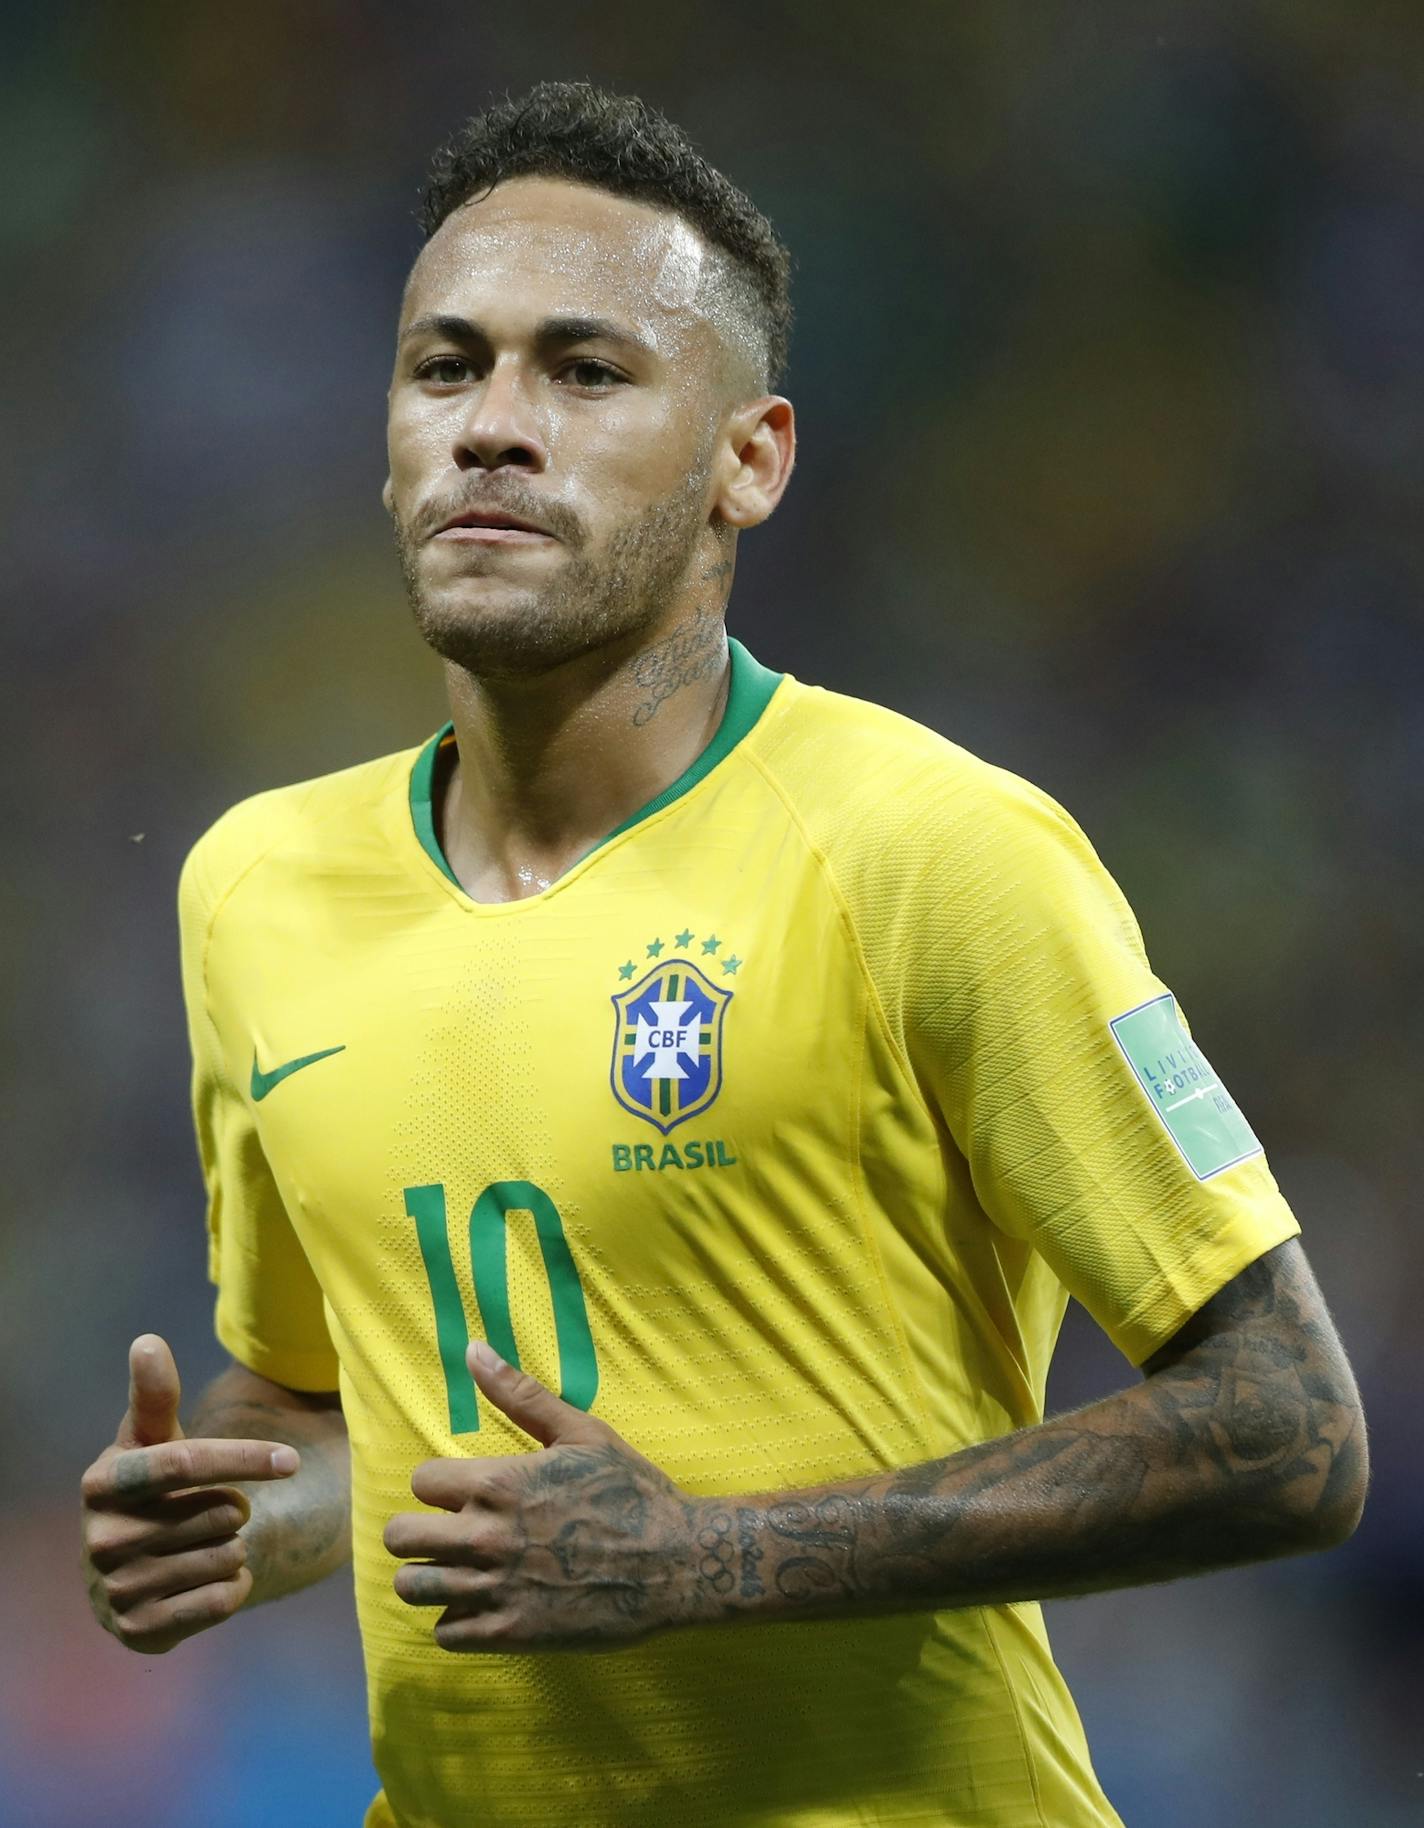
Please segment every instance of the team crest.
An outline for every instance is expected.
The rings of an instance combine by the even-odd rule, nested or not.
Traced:
[[[732,993],[713,984],[690,962],[676,958],[657,965],[635,985],[612,997],[616,1023],[611,1078],[615,1097],[625,1109],[653,1124],[665,1135],[682,1122],[707,1109],[719,1093],[722,1081],[722,1025]]]

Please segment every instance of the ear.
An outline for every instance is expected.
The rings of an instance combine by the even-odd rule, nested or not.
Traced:
[[[789,482],[794,467],[796,446],[794,412],[789,400],[778,396],[763,396],[735,408],[725,428],[722,452],[724,478],[713,503],[714,512],[724,523],[739,529],[762,524],[775,509]]]
[[[391,478],[387,476],[381,492],[381,500],[388,515],[392,515],[394,511],[393,506],[393,488]]]

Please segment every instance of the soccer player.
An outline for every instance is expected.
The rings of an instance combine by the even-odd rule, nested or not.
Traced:
[[[418,748],[241,803],[196,844],[180,885],[183,956],[219,1337],[234,1360],[180,1426],[177,1369],[160,1337],[134,1342],[128,1413],[82,1483],[93,1608],[122,1644],[150,1654],[353,1561],[381,1789],[369,1828],[704,1828],[927,1823],[1002,1828],[1099,1828],[1118,1819],[1099,1786],[1035,1602],[1328,1546],[1352,1532],[1366,1485],[1365,1433],[1352,1376],[1258,1142],[1147,962],[1132,914],[1075,823],[1044,794],[893,713],[768,671],[723,630],[739,535],[773,513],[793,470],[793,408],[776,391],[788,338],[787,256],[764,217],[655,112],[580,85],[548,85],[476,118],[438,158],[401,314],[389,405],[389,507],[416,624],[444,662],[452,721]],[[1043,1419],[1045,1374],[1070,1291],[1145,1377],[1077,1413]],[[896,452],[863,451],[867,527]]]

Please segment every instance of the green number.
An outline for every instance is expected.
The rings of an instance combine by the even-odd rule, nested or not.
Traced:
[[[582,1287],[556,1205],[542,1189],[527,1181],[491,1183],[474,1202],[469,1221],[470,1252],[476,1299],[488,1342],[511,1366],[521,1367],[509,1307],[507,1261],[507,1214],[513,1210],[532,1213],[550,1290],[560,1362],[561,1397],[587,1412],[598,1390],[598,1367]],[[465,1314],[451,1258],[444,1186],[438,1183],[404,1190],[406,1213],[414,1220],[435,1310],[437,1345],[446,1384],[452,1434],[479,1431],[478,1398],[463,1357],[469,1342]]]
[[[451,1432],[455,1434],[477,1431],[480,1425],[475,1389],[463,1356],[469,1341],[464,1311],[450,1255],[444,1186],[438,1184],[404,1189],[406,1212],[414,1219],[434,1305],[438,1349],[446,1383]]]

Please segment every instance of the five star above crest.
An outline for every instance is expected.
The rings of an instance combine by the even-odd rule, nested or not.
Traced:
[[[719,935],[712,933],[699,943],[702,957],[715,957],[726,943]],[[685,927],[674,935],[672,945],[680,951],[690,951],[696,940],[696,935],[690,927]],[[644,948],[646,959],[658,961],[668,948],[668,943],[659,936],[646,943]],[[717,959],[725,975],[735,975],[745,961],[733,952]],[[629,959],[617,967],[618,977],[626,983],[635,976],[638,968],[633,959]]]

